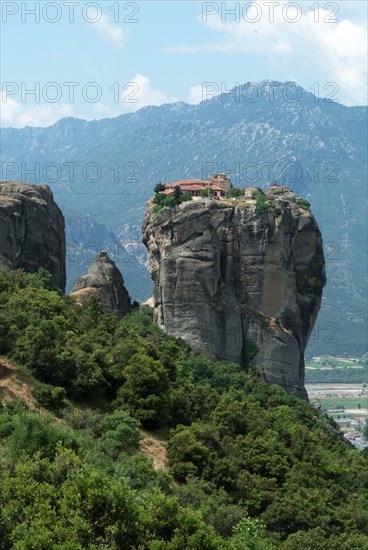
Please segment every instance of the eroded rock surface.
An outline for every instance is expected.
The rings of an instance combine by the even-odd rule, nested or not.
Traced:
[[[46,185],[38,185],[19,182],[0,182],[0,257],[2,262],[14,269],[23,269],[30,272],[35,272],[41,267],[47,269],[52,275],[54,285],[64,291],[66,282],[65,258],[66,252],[64,216],[55,202],[50,188]]]
[[[97,295],[99,299],[101,307],[106,313],[120,317],[131,311],[131,301],[128,292],[125,287],[123,278],[121,273],[112,260],[111,260],[106,252],[101,252],[97,254],[95,259],[84,276],[80,277],[75,281],[71,295],[77,302],[82,303],[89,299],[92,295]]]
[[[207,200],[191,201],[174,208],[165,208],[155,214],[152,201],[149,202],[143,226],[143,241],[149,252],[150,273],[154,283],[154,314],[156,322],[171,335],[182,338],[196,350],[209,352],[220,358],[237,362],[244,360],[249,340],[254,340],[259,350],[254,360],[263,378],[268,382],[280,384],[288,393],[308,398],[304,387],[304,351],[319,311],[325,279],[324,260],[321,235],[317,224],[307,205],[286,187],[269,187],[262,200],[266,205],[262,212],[258,201],[251,198],[236,202],[229,200]]]

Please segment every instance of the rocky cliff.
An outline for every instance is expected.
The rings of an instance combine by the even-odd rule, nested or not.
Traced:
[[[54,201],[50,188],[46,185],[37,185],[20,182],[0,182],[0,260],[13,268],[21,268],[34,273],[42,266],[52,274],[54,285],[64,291],[66,282],[65,257],[66,251],[64,221],[63,215]]]
[[[86,274],[75,281],[71,296],[80,303],[84,302],[94,295],[98,296],[102,309],[107,313],[120,317],[131,311],[131,302],[128,292],[125,287],[123,278],[119,270],[106,252],[99,252],[94,261],[89,268]]]
[[[197,350],[210,352],[220,358],[247,364],[247,357],[253,341],[259,349],[254,361],[265,381],[280,384],[288,393],[308,398],[304,387],[304,351],[315,322],[321,303],[322,290],[326,282],[321,235],[317,224],[306,203],[286,187],[270,187],[265,194],[256,193],[257,198],[242,199],[236,203],[231,200],[207,200],[191,201],[174,208],[165,208],[156,213],[152,201],[149,202],[143,226],[143,241],[149,252],[150,273],[154,283],[154,319],[171,335],[182,338]]]

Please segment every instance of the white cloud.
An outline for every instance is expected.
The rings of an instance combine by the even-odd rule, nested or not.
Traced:
[[[262,17],[255,24],[240,18],[239,23],[232,20],[223,22],[219,13],[208,18],[204,26],[215,35],[215,40],[199,45],[177,45],[166,48],[165,52],[176,53],[216,52],[262,56],[266,67],[277,70],[283,80],[292,79],[308,87],[318,80],[321,90],[328,81],[338,84],[339,91],[335,98],[348,105],[365,104],[367,99],[366,90],[367,57],[366,53],[367,31],[363,26],[346,18],[332,23],[325,22],[334,18],[334,13],[321,9],[317,12],[303,10],[300,20],[295,23],[288,22],[283,15],[282,8],[285,2],[280,2],[280,8],[275,10],[272,24],[263,4],[260,0],[251,4],[258,4]],[[294,15],[290,9],[287,16],[291,19]],[[249,19],[255,16],[248,12]],[[196,94],[195,89],[189,94]]]
[[[198,85],[192,86],[189,91],[189,103],[194,104],[196,104],[200,103],[203,99],[203,86],[204,85],[200,84]]]
[[[120,49],[123,47],[125,40],[125,34],[122,28],[118,26],[111,23],[106,15],[102,15],[99,21],[95,23],[91,24],[102,38],[107,41],[111,43],[115,46]]]
[[[192,86],[189,90],[188,99],[189,104],[197,104],[204,100],[209,99],[221,93],[220,86],[214,86],[214,83],[208,82],[209,83],[204,83],[197,85]]]
[[[149,78],[141,74],[137,74],[132,78],[130,82],[125,85],[125,89],[122,93],[122,101],[126,109],[131,110],[137,110],[143,107],[152,105],[157,106],[167,103],[171,103],[177,101],[176,97],[167,95],[165,92],[151,87]]]
[[[8,98],[4,92],[0,90],[0,98],[1,104],[0,102],[1,125],[3,127],[14,126],[14,123],[18,118],[22,112],[22,106],[18,102],[11,98]]]
[[[98,114],[109,114],[110,112],[110,107],[100,102],[95,105],[94,106],[94,111]]]
[[[167,103],[177,102],[177,98],[169,95],[158,89],[152,88],[148,77],[138,73],[130,82],[125,85],[122,91],[120,109],[117,109],[118,105],[114,105],[114,109],[110,106],[101,102],[94,104],[87,115],[83,115],[79,112],[75,113],[72,104],[63,103],[50,105],[44,104],[36,104],[28,105],[15,100],[13,97],[7,97],[5,91],[0,91],[0,119],[2,127],[8,127],[21,128],[27,126],[47,127],[53,124],[63,117],[73,116],[77,116],[86,120],[99,119],[106,117],[113,117],[121,114],[121,105],[126,111],[135,110],[152,105],[158,106]]]
[[[6,96],[4,92],[0,90],[0,97],[1,127],[8,127],[21,128],[27,126],[47,127],[53,124],[60,119],[64,117],[73,115],[73,110],[71,105],[67,104],[61,104],[56,106],[40,105],[28,107],[12,98]]]

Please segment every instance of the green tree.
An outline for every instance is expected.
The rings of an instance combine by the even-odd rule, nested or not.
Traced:
[[[182,201],[183,193],[180,187],[178,185],[174,187],[173,198],[176,205],[179,205]]]
[[[204,198],[212,197],[213,195],[213,189],[210,187],[208,187],[200,191],[200,196]]]
[[[259,189],[253,192],[252,198],[256,200],[255,209],[255,213],[257,216],[261,216],[262,214],[267,213],[270,209],[271,207],[270,202],[267,198],[267,197],[261,189]]]
[[[132,415],[140,420],[144,426],[153,427],[160,425],[166,421],[168,417],[168,400],[167,396],[169,387],[169,379],[166,370],[160,362],[148,356],[141,353],[136,353],[129,361],[123,373],[125,381],[118,392],[118,398],[115,404],[125,406]]]
[[[32,389],[32,395],[36,398],[37,402],[47,409],[56,412],[60,411],[66,404],[66,391],[64,387],[49,385],[50,384],[37,383]]]
[[[187,192],[182,194],[181,202],[187,202],[192,200],[193,198],[191,194],[192,193]]]
[[[100,434],[100,439],[103,449],[114,459],[118,459],[117,458],[121,452],[133,453],[139,449],[139,443],[141,439],[140,426],[138,419],[132,418],[125,410],[117,410],[110,414],[105,416],[101,422],[98,430]]]
[[[8,443],[9,451],[14,460],[24,453],[31,457],[36,454],[52,459],[55,456],[57,443],[62,441],[64,446],[75,450],[78,449],[79,443],[78,439],[71,429],[66,426],[56,424],[51,415],[44,415],[42,416],[38,413],[25,410],[15,415],[12,422],[13,428]]]
[[[148,531],[153,534],[153,539],[149,546],[150,550],[190,550],[223,550],[223,540],[215,534],[213,528],[205,523],[200,512],[187,508],[181,508],[176,497],[165,497],[157,491],[150,496],[148,503],[148,515],[149,521],[147,527]]]
[[[245,189],[241,188],[232,187],[229,192],[228,197],[231,198],[236,198],[244,196],[244,190]]]
[[[234,528],[234,534],[229,543],[229,550],[236,550],[240,549],[249,550],[272,550],[272,547],[270,543],[266,542],[265,537],[265,526],[259,520],[246,517]]]
[[[317,528],[311,530],[305,531],[299,531],[289,536],[286,541],[282,545],[282,550],[329,550],[332,548],[329,542],[326,537],[326,533],[319,527],[315,527]]]
[[[43,288],[47,289],[48,290],[55,290],[55,287],[53,283],[53,278],[51,273],[41,266],[36,273],[36,275],[40,281]]]
[[[166,190],[166,186],[165,185],[161,183],[161,181],[157,183],[154,188],[154,192],[157,194]]]
[[[168,449],[168,456],[173,474],[180,480],[184,480],[191,476],[201,478],[215,482],[214,472],[220,463],[221,451],[221,443],[218,427],[210,423],[202,423],[196,422],[187,427],[178,426],[170,439]]]
[[[141,512],[132,493],[122,479],[112,479],[81,463],[73,452],[61,449],[60,445],[54,462],[38,457],[25,459],[17,464],[14,470],[0,473],[0,532],[3,548],[10,548],[46,550],[53,548],[83,549],[96,547],[117,549],[138,547],[142,541]]]

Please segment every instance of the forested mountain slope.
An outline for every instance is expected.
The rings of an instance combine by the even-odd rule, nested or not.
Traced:
[[[281,388],[261,382],[248,354],[246,368],[192,352],[184,342],[167,337],[151,320],[151,310],[145,307],[120,319],[103,314],[95,300],[81,306],[52,288],[51,281],[44,272],[32,275],[0,268],[0,352],[28,384],[39,407],[51,411],[47,414],[29,410],[21,398],[15,401],[0,385],[0,548],[72,549],[97,548],[212,550],[287,550],[314,549],[366,550],[368,546],[368,457],[344,442],[333,422],[302,400],[287,396]],[[160,432],[168,448],[169,472],[155,471],[140,451],[141,429]]]

